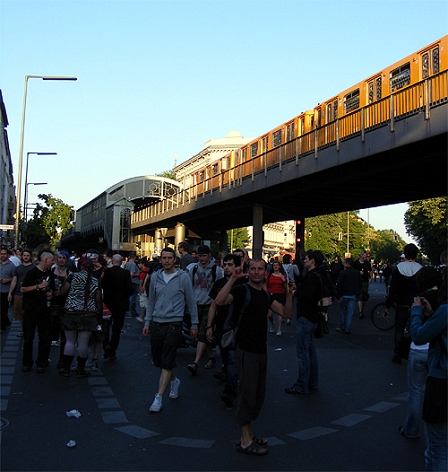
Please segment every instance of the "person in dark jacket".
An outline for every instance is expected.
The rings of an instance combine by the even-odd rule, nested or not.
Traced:
[[[409,321],[410,317],[410,309],[413,302],[413,298],[417,290],[415,280],[416,273],[423,267],[415,261],[418,254],[418,249],[415,244],[411,243],[404,246],[404,253],[405,259],[397,265],[396,269],[393,271],[389,290],[389,294],[386,300],[386,313],[392,305],[396,303],[396,309],[394,333],[394,353],[391,361],[400,365],[402,361],[399,346],[400,342],[403,337],[405,328]]]
[[[104,358],[112,360],[116,359],[116,351],[119,343],[121,331],[123,327],[126,312],[129,308],[129,300],[133,290],[130,271],[122,268],[121,269],[122,260],[122,256],[116,253],[112,258],[112,267],[105,270],[101,285],[103,290],[104,302],[111,312],[112,334],[109,341],[109,334],[110,322],[105,323],[104,344]]]
[[[297,290],[294,291],[294,284],[292,288],[294,295],[297,299],[297,321],[296,325],[297,337],[298,377],[291,387],[285,388],[285,393],[290,394],[306,394],[310,390],[317,390],[318,386],[318,361],[314,343],[314,334],[319,318],[319,308],[318,304],[322,297],[322,282],[318,270],[324,259],[322,252],[317,250],[308,250],[305,255],[304,262],[306,273],[302,283],[297,286]]]
[[[353,267],[353,258],[346,258],[343,263],[344,269],[340,274],[338,278],[336,290],[336,296],[340,302],[340,326],[336,328],[336,331],[343,332],[347,334],[351,334],[351,327],[353,316],[356,306],[357,299],[362,289],[362,278],[359,271]]]

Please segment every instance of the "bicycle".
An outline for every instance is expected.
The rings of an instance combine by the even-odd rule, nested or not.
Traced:
[[[370,316],[371,316],[371,320],[374,326],[379,329],[385,331],[389,330],[393,328],[395,323],[395,307],[393,304],[390,308],[388,313],[386,313],[386,306],[385,301],[377,304],[372,308]]]

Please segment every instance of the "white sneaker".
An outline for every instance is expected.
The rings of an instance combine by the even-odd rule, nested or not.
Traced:
[[[177,399],[179,395],[178,390],[181,383],[179,379],[176,376],[175,380],[170,382],[171,386],[171,389],[169,394],[169,398],[172,399]]]
[[[270,332],[272,333],[276,332],[275,331],[274,325],[271,325],[270,328]]]
[[[92,361],[92,363],[90,367],[90,370],[93,371],[97,371],[99,370],[98,361]]]
[[[281,331],[277,331],[276,336],[282,336],[282,332]]]
[[[149,409],[150,412],[159,412],[162,408],[162,397],[160,394],[156,394],[153,402]]]

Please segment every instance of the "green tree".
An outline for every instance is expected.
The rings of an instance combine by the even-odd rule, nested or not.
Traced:
[[[159,177],[168,178],[173,180],[177,180],[176,177],[174,170],[166,170],[160,173],[156,174],[155,175]]]
[[[307,218],[305,221],[305,250],[312,249],[318,249],[322,251],[326,257],[333,258],[336,254],[343,258],[347,250],[354,256],[369,246],[374,233],[373,229],[360,219],[356,210],[352,212],[346,212],[330,214],[317,217]]]
[[[433,263],[437,265],[441,252],[447,248],[447,231],[448,227],[447,220],[447,197],[439,197],[430,199],[413,201],[408,203],[409,207],[404,216],[404,221],[407,233],[412,236],[416,240],[422,251],[429,259]]]
[[[27,224],[26,235],[27,245],[33,248],[42,243],[47,243],[54,245],[60,240],[62,233],[66,231],[73,226],[71,222],[72,216],[72,207],[66,204],[60,199],[54,197],[50,194],[39,194],[38,197],[44,204],[38,203],[33,211],[33,218]]]
[[[24,234],[25,234],[26,246],[32,249],[34,249],[43,244],[48,246],[50,243],[50,236],[46,232],[43,225],[42,221],[40,217],[34,217],[26,223]]]
[[[374,232],[374,238],[371,245],[371,250],[372,258],[376,261],[384,261],[395,262],[399,260],[399,257],[403,250],[405,243],[399,236],[397,241],[395,241],[394,236],[394,230],[379,230]]]
[[[228,247],[229,251],[239,248],[244,248],[250,240],[249,234],[247,228],[246,227],[240,228],[235,229],[227,230],[228,243]]]

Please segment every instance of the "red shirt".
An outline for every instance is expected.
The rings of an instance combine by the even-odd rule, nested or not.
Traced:
[[[284,294],[285,292],[284,280],[279,276],[273,275],[275,274],[271,274],[267,276],[266,283],[266,287],[268,292],[272,294]]]

